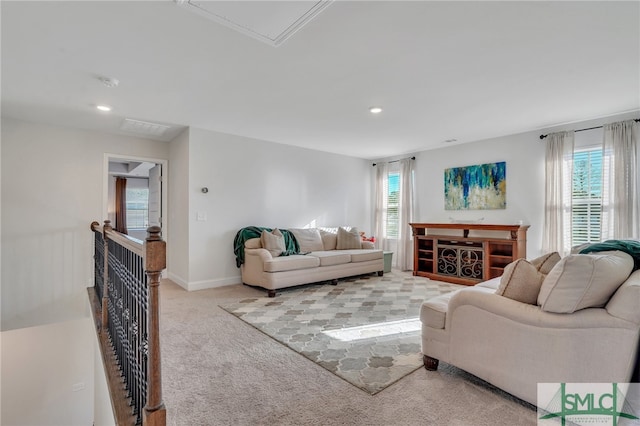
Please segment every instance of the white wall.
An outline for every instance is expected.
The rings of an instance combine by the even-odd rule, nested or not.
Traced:
[[[104,153],[168,159],[169,152],[168,143],[51,126],[2,118],[2,185],[1,189],[2,207],[2,330],[6,330],[61,321],[85,316],[86,287],[93,285],[92,268],[92,234],[89,227],[92,220],[103,221]]]
[[[95,333],[90,317],[78,320],[8,331],[0,333],[2,341],[2,408],[0,424],[13,426],[24,425],[55,426],[59,425],[80,426],[92,425],[94,421],[94,391]],[[109,418],[106,412],[100,419]]]
[[[370,164],[365,160],[192,128],[189,139],[189,218],[189,288],[193,289],[238,283],[240,274],[233,253],[233,239],[238,229],[250,225],[285,228],[313,226],[353,225],[370,232]],[[207,216],[207,221],[196,221],[198,212]],[[208,187],[208,194],[201,193],[201,187]]]
[[[450,217],[459,220],[477,220],[484,217],[483,223],[514,224],[520,220],[531,226],[528,233],[528,255],[534,254],[540,245],[544,196],[544,159],[545,145],[539,139],[539,132],[529,134],[516,135],[419,153],[416,157],[416,167],[417,195],[419,202],[419,222],[451,222]],[[507,191],[506,210],[470,210],[464,211],[444,210],[444,170],[448,168],[495,162],[506,161]]]
[[[167,245],[168,278],[186,288],[189,280],[189,193],[188,189],[189,185],[189,138],[190,130],[186,129],[170,143],[168,210],[168,220],[171,243]]]
[[[474,220],[484,217],[483,223],[515,224],[520,220],[530,225],[527,237],[527,257],[532,258],[541,254],[544,210],[544,196],[545,174],[544,169],[545,143],[539,139],[539,135],[562,130],[576,130],[629,119],[638,118],[638,112],[548,128],[536,131],[425,151],[416,154],[416,180],[418,204],[418,213],[415,222],[450,222],[450,217],[459,220]],[[506,161],[507,173],[507,207],[503,210],[483,210],[453,211],[444,209],[444,169],[500,161]],[[601,129],[588,132],[576,133],[576,140],[587,140],[591,142],[603,134]]]
[[[94,376],[93,391],[94,389],[93,402],[93,426],[112,426],[116,424],[107,380],[107,376],[105,370],[98,336],[92,327],[94,359],[93,364]]]

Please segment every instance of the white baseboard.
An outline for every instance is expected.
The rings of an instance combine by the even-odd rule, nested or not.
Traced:
[[[171,272],[168,272],[168,279],[169,279],[180,286],[181,287],[186,290],[189,290],[187,281],[182,278]]]
[[[230,277],[210,280],[204,280],[200,281],[188,282],[181,277],[169,271],[168,276],[169,279],[177,284],[181,287],[188,291],[194,291],[206,289],[213,288],[221,287],[229,285],[238,284],[242,282],[241,276]]]
[[[193,291],[226,286],[236,284],[238,284],[242,282],[241,276],[237,276],[235,277],[231,277],[209,280],[205,280],[192,282],[188,283],[188,290]]]

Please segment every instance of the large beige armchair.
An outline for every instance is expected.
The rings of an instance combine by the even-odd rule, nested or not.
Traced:
[[[425,367],[430,370],[438,369],[438,360],[457,366],[532,404],[537,404],[537,383],[622,382],[637,381],[637,361],[640,330],[640,269],[632,273],[633,261],[626,253],[617,252],[593,255],[571,255],[556,264],[547,275],[533,275],[540,288],[537,299],[531,303],[526,303],[503,296],[507,279],[522,280],[521,271],[505,270],[505,275],[486,282],[426,301],[421,308],[422,333],[422,349]],[[610,291],[604,291],[599,280],[605,279]],[[578,285],[567,280],[582,281]],[[523,259],[517,263],[528,262]]]

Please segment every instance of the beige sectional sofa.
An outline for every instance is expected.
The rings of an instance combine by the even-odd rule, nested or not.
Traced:
[[[523,259],[518,262],[528,268],[528,278],[514,266],[501,277],[428,300],[421,306],[422,345],[425,367],[429,370],[437,369],[439,360],[456,366],[532,404],[537,404],[537,383],[605,383],[638,381],[638,366],[637,361],[640,330],[640,269],[632,272],[634,261],[628,254],[620,252],[588,254],[573,254],[559,261],[545,274],[536,273]],[[521,285],[539,285],[538,297],[527,303],[517,300],[519,296],[514,292],[508,297],[504,287],[512,284]]]
[[[377,273],[382,277],[384,268],[383,251],[375,249],[373,243],[366,241],[361,241],[356,228],[345,227],[341,229],[335,228],[288,229],[295,237],[300,247],[300,254],[273,256],[271,252],[263,246],[264,238],[250,238],[244,244],[244,262],[241,266],[242,282],[248,285],[261,287],[268,290],[269,297],[274,297],[277,289],[316,282],[329,281],[337,283],[336,279],[370,273]],[[345,245],[341,238],[347,231],[350,244]]]

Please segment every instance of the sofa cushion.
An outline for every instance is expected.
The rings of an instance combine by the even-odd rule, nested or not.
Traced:
[[[544,280],[538,298],[538,303],[544,311],[559,313],[571,313],[581,309],[592,307],[603,307],[621,284],[627,279],[633,268],[633,259],[629,254],[619,251],[612,251],[593,254],[575,254],[566,256],[553,268]]]
[[[302,229],[300,228],[288,229],[293,234],[299,245],[301,253],[305,253],[315,251],[323,251],[324,249],[323,242],[319,230],[315,228]]]
[[[262,231],[260,239],[262,247],[270,252],[273,257],[277,257],[286,250],[285,242],[284,241],[284,237],[280,230],[276,228],[271,232],[264,230]]]
[[[519,259],[507,265],[501,278],[496,294],[524,303],[536,305],[538,296],[545,274],[539,272],[536,266],[524,259]]]
[[[451,298],[462,291],[472,291],[486,293],[493,293],[495,289],[488,287],[484,287],[477,285],[476,286],[464,288],[460,290],[456,290],[442,295],[431,298],[422,303],[420,311],[420,319],[423,324],[429,327],[437,329],[445,329],[446,316]]]
[[[293,255],[289,256],[283,256],[274,258],[271,260],[264,262],[264,272],[278,272],[311,268],[317,267],[320,265],[320,261],[318,257],[303,255]]]
[[[350,254],[351,262],[355,263],[360,262],[370,261],[372,260],[383,259],[383,250],[373,250],[362,249],[358,250],[344,250],[343,253]]]
[[[492,289],[495,291],[499,287],[501,279],[501,277],[496,277],[486,281],[478,283],[473,287],[477,287],[488,288]]]
[[[451,298],[458,291],[452,291],[452,292],[431,298],[422,303],[420,310],[420,319],[423,324],[429,327],[437,329],[444,329],[448,304]]]
[[[362,245],[362,239],[357,228],[353,227],[349,230],[339,226],[337,233],[337,243],[336,250],[355,249],[361,249]]]
[[[321,229],[319,230],[321,237],[324,251],[335,250],[337,245],[337,229],[330,230],[330,227],[325,229]]]
[[[345,264],[351,262],[351,255],[342,251],[331,250],[329,251],[322,251],[312,252],[307,255],[310,256],[314,256],[319,258],[320,262],[320,266],[327,266]]]
[[[532,260],[530,262],[537,270],[545,275],[549,273],[552,269],[561,259],[561,258],[558,252],[552,252],[539,257]]]
[[[579,254],[582,250],[587,248],[594,244],[595,243],[584,243],[579,245],[573,246],[572,247],[570,251],[570,254]]]

